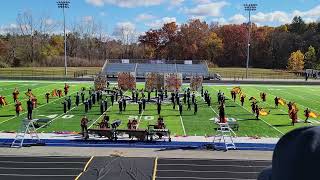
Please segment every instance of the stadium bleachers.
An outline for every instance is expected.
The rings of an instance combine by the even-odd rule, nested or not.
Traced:
[[[161,73],[182,73],[183,77],[189,76],[196,75],[208,76],[209,74],[207,66],[203,64],[149,64],[127,63],[109,63],[103,68],[103,73],[107,75],[115,75],[119,72],[135,72],[138,77],[144,77],[146,73],[150,72]]]

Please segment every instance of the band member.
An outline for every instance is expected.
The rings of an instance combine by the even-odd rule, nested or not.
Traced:
[[[310,114],[311,111],[307,108],[304,112],[305,118],[306,116],[305,123],[308,123],[308,121]]]
[[[18,98],[19,92],[16,88],[15,88],[13,92],[13,98],[14,102],[16,102]]]
[[[243,95],[242,94],[240,98],[241,104],[241,106],[244,106],[245,96]]]
[[[84,139],[88,139],[89,138],[87,126],[89,121],[86,115],[81,119],[80,126],[81,124],[81,132]]]
[[[7,103],[6,100],[4,96],[0,96],[0,106],[4,106],[8,104]]]
[[[50,93],[48,91],[45,95],[46,101],[48,103],[49,103]]]
[[[120,115],[121,114],[123,109],[123,104],[121,100],[119,100],[118,102],[119,110]]]
[[[292,126],[296,125],[294,124],[297,123],[298,121],[297,111],[294,109],[292,109],[289,114],[289,115],[292,120]]]
[[[194,104],[195,100],[195,93],[193,91],[192,96],[192,104]]]
[[[107,97],[104,101],[104,106],[106,112],[108,109],[108,102]]]
[[[202,85],[201,90],[201,97],[205,96],[204,95],[204,90]]]
[[[32,120],[32,116],[33,106],[33,102],[32,104],[31,97],[27,102],[27,113],[28,111],[27,116],[28,120]]]
[[[71,109],[72,101],[70,95],[69,98],[67,100],[67,105],[69,111]]]
[[[31,100],[33,104],[33,108],[37,108],[37,99],[34,95],[33,97],[32,95]]]
[[[135,98],[135,102],[138,103],[139,94],[139,90],[138,92],[137,90]]]
[[[274,100],[275,104],[275,108],[278,108],[279,102],[279,98],[277,97],[276,96]]]
[[[184,91],[183,97],[183,101],[185,105],[186,103],[186,98],[187,94],[186,96],[186,91]]]
[[[127,103],[126,105],[126,99],[124,98],[122,98],[123,107],[123,111],[126,111],[126,107]]]
[[[155,128],[158,129],[165,129],[166,127],[162,117],[160,115],[157,121],[157,124]]]
[[[159,90],[155,89],[155,94],[156,98],[158,95],[158,91]]]
[[[231,97],[235,102],[236,97],[235,99],[235,91],[232,90],[231,93]]]
[[[211,98],[212,97],[208,96],[208,103],[207,101],[209,107],[210,105],[211,107]]]
[[[191,106],[190,99],[187,103],[187,110],[191,110]]]
[[[146,106],[146,102],[145,98],[142,98],[142,108],[144,111]]]
[[[157,105],[157,110],[159,116],[161,112],[161,102],[158,102]]]
[[[150,102],[151,96],[151,91],[149,89],[148,94],[148,102]]]
[[[256,106],[256,102],[252,102],[251,105],[252,113],[255,114]]]
[[[166,88],[165,91],[165,98],[168,98],[168,92]]]
[[[51,97],[55,97],[58,96],[57,90],[55,89],[53,90],[51,95],[53,96]]]
[[[21,111],[22,111],[22,106],[21,101],[20,103],[17,99],[16,101],[15,108],[16,112],[16,116],[19,116]]]
[[[226,123],[225,112],[225,107],[223,103],[221,103],[221,105],[219,107],[219,119],[220,123]]]
[[[266,102],[266,93],[264,92],[263,91],[260,95],[263,102]]]
[[[85,113],[88,113],[89,108],[89,104],[87,99],[86,101],[83,102],[85,109]]]
[[[58,96],[60,99],[62,96],[62,90],[57,90]]]
[[[68,86],[65,82],[65,85],[64,90],[65,96],[67,96],[69,89],[69,84]]]
[[[197,102],[195,102],[194,105],[194,115],[196,115],[197,114],[198,108]]]
[[[109,120],[109,116],[105,115],[104,116],[100,123],[99,124],[99,128],[101,129],[105,129],[110,128]]]
[[[114,94],[112,94],[111,97],[111,103],[113,107],[114,101]]]
[[[79,106],[80,101],[80,97],[78,91],[76,95],[75,98],[76,96],[76,101],[75,102],[76,106]]]
[[[81,98],[83,104],[85,100],[85,95],[84,91],[81,91]]]
[[[102,100],[100,103],[100,110],[101,116],[103,114],[105,110],[104,109],[104,102]]]
[[[140,101],[138,102],[139,110],[139,114],[143,113],[142,112],[142,102]]]
[[[257,104],[255,108],[256,119],[259,120],[259,114],[260,116],[259,107]]]
[[[90,96],[87,101],[88,101],[88,106],[90,111],[92,108],[92,100]]]
[[[67,111],[67,99],[66,99],[62,102],[63,106],[63,112],[66,113]]]
[[[91,97],[92,101],[93,106],[94,105],[96,101],[96,92],[93,92],[91,95],[92,99]]]
[[[183,108],[182,103],[179,103],[179,112],[181,116],[182,114]]]
[[[135,90],[133,90],[132,93],[132,98],[131,96],[133,102],[134,100],[135,102]],[[148,96],[149,96],[149,95],[148,94]]]

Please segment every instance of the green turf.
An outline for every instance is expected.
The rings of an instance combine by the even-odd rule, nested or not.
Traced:
[[[275,110],[273,100],[275,96],[281,97],[287,101],[293,101],[297,103],[299,108],[299,119],[304,119],[303,110],[308,107],[315,112],[320,112],[319,91],[319,86],[300,86],[256,85],[241,85],[242,91],[246,94],[247,98],[244,107],[241,107],[238,97],[235,103],[227,98],[226,105],[226,116],[235,118],[238,120],[240,127],[239,131],[234,132],[239,136],[279,137],[283,134],[297,127],[313,125],[319,125],[320,121],[316,119],[312,119],[312,124],[297,123],[293,128],[287,112],[287,106],[281,106]],[[39,81],[25,82],[21,81],[13,82],[0,81],[0,95],[5,95],[9,105],[0,108],[0,131],[16,131],[19,129],[22,119],[26,118],[26,112],[23,111],[19,117],[15,117],[14,105],[12,97],[12,92],[15,87],[19,88],[20,94],[19,99],[22,103],[25,111],[26,102],[27,98],[24,94],[30,87],[38,99],[38,106],[34,113],[34,118],[50,118],[52,121],[50,125],[38,129],[39,132],[70,131],[80,132],[80,128],[79,124],[81,118],[84,114],[84,104],[77,107],[73,105],[71,110],[64,114],[62,103],[64,97],[60,99],[56,97],[51,98],[48,105],[45,100],[45,92],[51,92],[54,88],[63,90],[64,82],[49,82]],[[214,85],[210,86],[206,85],[204,88],[208,90],[212,98],[212,107],[207,106],[199,93],[197,93],[198,109],[198,115],[193,115],[193,106],[191,111],[187,111],[187,105],[182,106],[184,110],[181,117],[177,106],[175,111],[170,103],[164,103],[162,106],[161,116],[164,118],[167,128],[170,129],[173,135],[198,135],[196,136],[212,135],[215,133],[214,128],[216,127],[210,119],[217,117],[218,107],[216,94],[220,89],[229,99],[232,85]],[[137,104],[127,104],[127,110],[119,115],[117,103],[113,107],[109,101],[109,108],[107,113],[110,117],[111,121],[118,119],[122,120],[122,124],[119,128],[125,128],[128,118],[133,117],[137,117],[139,121],[139,129],[146,129],[149,124],[155,124],[158,117],[155,104],[147,104],[146,110],[139,116]],[[272,112],[267,116],[262,116],[260,120],[256,120],[254,115],[251,112],[250,104],[247,99],[252,96],[259,98],[260,92],[267,92],[267,102],[263,103],[259,101],[259,106],[270,110]],[[99,103],[96,103],[87,115],[90,120],[89,127],[95,127],[95,123],[99,122],[101,118]],[[70,90],[69,94],[72,98],[72,102],[75,102],[74,94],[84,87],[88,88],[93,85],[90,83],[70,83]],[[137,84],[139,89],[143,88],[145,84]],[[132,92],[128,91],[124,93],[130,97]],[[184,84],[183,89],[189,87]]]

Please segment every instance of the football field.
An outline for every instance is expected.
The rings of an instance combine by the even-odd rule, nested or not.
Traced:
[[[240,104],[239,97],[234,103],[231,99],[230,91],[236,85],[204,85],[204,89],[209,91],[212,101],[211,108],[206,104],[198,92],[197,94],[198,110],[197,116],[193,114],[193,106],[191,111],[187,111],[187,106],[183,104],[183,114],[180,116],[178,108],[174,109],[170,103],[163,103],[162,108],[161,115],[164,119],[166,125],[173,135],[182,136],[207,136],[214,135],[216,126],[213,122],[213,119],[218,116],[217,92],[220,90],[226,94],[226,116],[229,118],[235,118],[239,124],[239,130],[234,133],[239,136],[279,137],[292,129],[303,126],[319,125],[320,121],[316,118],[311,118],[309,123],[298,123],[294,126],[291,125],[291,121],[288,116],[288,109],[286,105],[281,106],[277,109],[274,108],[274,100],[275,96],[283,98],[287,102],[292,101],[296,103],[299,109],[298,118],[304,120],[304,109],[308,108],[316,113],[320,113],[320,93],[319,86],[292,86],[270,85],[241,85],[242,92],[246,93],[246,100],[243,108]],[[84,105],[75,106],[75,94],[83,87],[89,89],[94,83],[78,82],[68,82],[70,87],[69,94],[71,96],[73,105],[70,110],[65,115],[63,112],[63,107],[62,103],[65,97],[60,98],[56,97],[50,97],[49,103],[46,103],[45,95],[47,92],[51,93],[53,89],[64,89],[64,82],[26,81],[0,81],[0,96],[5,96],[7,101],[8,105],[0,107],[0,131],[5,132],[13,132],[18,130],[23,119],[26,118],[26,105],[27,97],[25,93],[29,87],[38,100],[38,104],[33,113],[33,119],[49,119],[49,122],[38,127],[38,132],[80,132],[80,120],[84,114]],[[151,103],[146,105],[146,110],[139,116],[138,109],[138,105],[134,103],[128,103],[126,111],[119,115],[117,102],[112,107],[110,101],[107,113],[110,117],[111,122],[118,119],[122,120],[121,128],[126,128],[128,118],[136,117],[139,121],[138,129],[146,129],[149,124],[155,124],[158,117],[156,105]],[[255,116],[251,112],[249,97],[254,97],[259,101],[258,106],[271,111],[268,116],[260,116],[260,120],[256,120]],[[89,124],[90,128],[94,128],[96,123],[101,121],[102,116],[100,112],[100,103],[96,103],[87,115],[90,121]],[[12,96],[13,89],[16,88],[20,91],[19,99],[22,103],[23,109],[19,117],[15,117],[15,108]],[[267,102],[261,102],[260,97],[260,92],[265,92],[267,95]],[[137,84],[137,88],[140,89],[144,87],[144,83]],[[125,95],[131,96],[131,92],[126,90]],[[184,85],[182,89],[187,89],[189,85]]]

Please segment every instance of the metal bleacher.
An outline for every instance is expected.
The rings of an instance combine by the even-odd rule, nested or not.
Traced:
[[[135,72],[137,77],[144,77],[146,73],[150,72],[161,73],[181,73],[185,79],[185,77],[188,77],[194,75],[200,75],[205,77],[209,76],[208,67],[204,64],[157,64],[137,63],[106,63],[102,70],[103,74],[105,74],[109,76],[116,76],[118,72]]]

